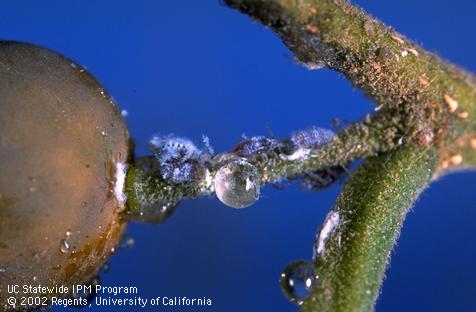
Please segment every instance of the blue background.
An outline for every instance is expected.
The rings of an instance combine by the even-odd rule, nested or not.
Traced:
[[[61,1],[1,1],[0,6],[0,37],[37,43],[61,52],[87,67],[106,87],[129,114],[127,120],[132,136],[136,139],[138,156],[147,154],[147,140],[155,133],[173,133],[189,137],[199,142],[202,134],[208,135],[216,151],[228,151],[243,135],[269,135],[269,129],[279,137],[312,125],[329,127],[331,119],[337,117],[345,121],[359,120],[374,108],[359,90],[354,90],[342,76],[328,70],[309,71],[294,62],[291,54],[273,33],[247,17],[220,5],[217,1]],[[195,308],[200,311],[297,311],[298,307],[287,301],[281,293],[278,282],[281,270],[292,260],[311,257],[311,248],[315,232],[335,200],[341,184],[317,193],[310,193],[293,186],[281,192],[266,186],[259,201],[249,209],[233,210],[210,198],[183,202],[172,217],[163,225],[131,224],[127,234],[136,240],[133,249],[119,251],[110,261],[110,271],[101,275],[105,286],[138,286],[142,297],[170,296],[209,297],[213,299],[213,308]],[[409,215],[393,257],[376,311],[476,311],[476,273],[474,266],[476,258],[476,200],[474,196],[476,173],[464,173],[444,177],[425,192]],[[476,71],[474,31],[476,27],[476,2],[468,0],[414,1],[407,0],[379,1],[354,1],[371,13],[429,49],[470,70]],[[118,308],[94,308],[89,310],[114,311]],[[194,309],[176,307],[163,310],[177,311]]]

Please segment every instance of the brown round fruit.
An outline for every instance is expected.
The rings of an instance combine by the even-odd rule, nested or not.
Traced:
[[[112,253],[122,234],[125,223],[121,221],[120,214],[124,207],[123,188],[125,165],[130,154],[128,129],[116,104],[99,83],[79,65],[61,55],[44,48],[24,43],[1,41],[0,46],[0,310],[4,308],[5,300],[12,295],[7,293],[7,285],[41,285],[46,286],[79,284],[89,280]]]

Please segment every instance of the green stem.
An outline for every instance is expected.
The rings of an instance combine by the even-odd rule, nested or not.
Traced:
[[[476,136],[476,76],[443,61],[439,58],[423,49],[381,22],[369,16],[365,12],[343,0],[225,0],[226,4],[258,20],[278,33],[283,41],[301,62],[311,67],[326,66],[342,73],[357,87],[363,90],[378,106],[382,113],[394,116],[400,120],[400,126],[408,129],[408,137],[417,137],[421,133],[430,133],[437,141],[443,155],[451,156],[447,149],[448,145],[466,135]],[[467,159],[463,154],[462,162],[443,169],[473,166],[466,163]]]
[[[302,311],[371,311],[377,298],[389,257],[406,214],[424,187],[435,177],[451,170],[476,167],[476,77],[438,58],[344,0],[223,0],[227,5],[247,14],[273,29],[299,60],[310,68],[326,66],[340,72],[375,101],[378,113],[366,117],[363,122],[351,125],[340,133],[329,144],[309,147],[291,154],[284,150],[277,149],[247,157],[247,161],[258,169],[262,184],[299,176],[318,169],[342,165],[359,158],[371,157],[353,173],[318,236],[315,262],[320,275],[317,290],[302,306]],[[168,201],[174,203],[183,198],[213,194],[213,176],[224,163],[238,156],[232,152],[222,154],[203,164],[202,176],[185,184],[174,184],[133,167],[127,175],[128,208],[134,213],[156,202]]]
[[[431,148],[422,150],[409,147],[402,147],[390,153],[370,158],[354,172],[350,181],[346,184],[334,210],[330,212],[317,241],[316,264],[319,271],[318,288],[314,295],[303,303],[302,311],[308,312],[339,311],[371,311],[377,298],[387,264],[392,250],[407,212],[411,208],[421,192],[433,178],[439,160],[437,149]]]
[[[246,158],[248,162],[257,168],[261,178],[261,185],[275,182],[280,180],[297,178],[307,172],[311,172],[320,169],[336,166],[346,166],[350,161],[374,155],[378,152],[384,152],[392,150],[406,138],[404,130],[399,127],[400,121],[393,116],[386,114],[377,114],[367,118],[361,123],[352,124],[340,132],[327,144],[302,149],[291,153],[284,148],[280,148],[241,158]],[[217,170],[229,160],[237,157],[234,152],[230,152],[218,155],[211,160],[203,164],[202,175],[195,180],[188,183],[176,184],[163,179],[155,174],[150,174],[138,167],[132,166],[127,173],[126,186],[126,191],[128,195],[128,212],[133,214],[141,212],[145,206],[151,206],[157,203],[176,203],[183,198],[191,198],[213,194],[214,188],[214,177]],[[282,140],[283,145],[286,145],[286,140]]]
[[[441,60],[356,7],[343,0],[225,0],[226,4],[258,20],[275,31],[300,62],[311,68],[326,66],[342,73],[357,87],[363,90],[375,103],[379,110],[379,115],[388,117],[382,124],[386,129],[391,123],[399,138],[404,133],[404,145],[389,153],[371,158],[355,172],[337,202],[336,207],[327,218],[318,239],[324,242],[317,253],[316,266],[320,273],[318,291],[301,307],[305,311],[371,311],[378,294],[388,260],[406,213],[422,190],[433,177],[455,170],[476,167],[476,80],[475,76]],[[337,229],[329,231],[337,220]]]

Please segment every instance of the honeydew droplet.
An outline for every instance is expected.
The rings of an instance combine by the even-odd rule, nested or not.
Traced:
[[[215,176],[214,182],[216,194],[220,201],[226,205],[235,208],[244,208],[250,206],[259,198],[260,190],[260,177],[257,168],[244,159],[239,159],[230,162],[221,167],[217,172]]]
[[[60,249],[61,253],[69,253],[70,249],[70,246],[66,239],[65,241],[64,239],[60,241]]]
[[[316,290],[318,277],[317,271],[313,262],[305,260],[296,260],[289,264],[285,269],[281,275],[280,284],[281,284],[281,288],[285,296],[291,301],[300,305],[307,298]]]

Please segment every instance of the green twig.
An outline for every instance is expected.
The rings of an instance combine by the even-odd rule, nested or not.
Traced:
[[[278,148],[245,157],[249,163],[255,166],[260,174],[261,184],[272,183],[285,179],[297,178],[307,172],[335,166],[345,166],[350,162],[357,159],[374,155],[379,152],[384,152],[392,150],[407,139],[405,132],[400,126],[399,120],[389,114],[377,114],[369,117],[361,123],[352,124],[340,132],[328,144],[306,147],[297,150],[289,149],[287,139],[281,141],[282,145]],[[234,151],[220,154],[203,164],[202,173],[198,178],[187,183],[174,183],[164,179],[154,173],[149,173],[137,167],[133,167],[128,171],[126,184],[129,212],[134,213],[142,211],[143,207],[153,205],[157,203],[176,203],[183,198],[189,198],[212,195],[214,191],[214,178],[216,171],[230,160],[238,157]]]
[[[377,105],[378,115],[387,116],[382,126],[387,129],[390,122],[400,138],[404,132],[404,146],[384,155],[373,157],[355,172],[338,200],[336,207],[326,219],[318,240],[325,240],[325,253],[317,252],[316,266],[320,274],[317,292],[303,304],[303,311],[371,311],[377,297],[387,262],[405,215],[420,192],[432,178],[453,170],[476,167],[476,77],[425,51],[402,35],[343,0],[225,0],[226,4],[258,20],[275,31],[300,62],[312,69],[325,66],[341,72],[357,87],[362,89]],[[323,234],[329,235],[329,226],[338,219],[338,226],[332,235],[323,239]],[[383,149],[376,152],[389,151]]]
[[[381,113],[392,115],[399,119],[400,126],[408,129],[408,137],[420,137],[423,142],[430,136],[437,141],[443,155],[447,158],[455,155],[447,150],[449,144],[465,136],[476,137],[476,76],[443,61],[434,55],[424,50],[403,36],[344,0],[225,0],[226,4],[257,19],[277,32],[299,61],[312,68],[325,66],[341,72],[357,87],[363,89],[368,96],[374,100]],[[456,164],[450,162],[444,170],[454,167],[467,167],[472,165],[465,162],[469,159],[462,154],[462,161]]]
[[[422,150],[409,147],[402,147],[390,153],[370,158],[353,173],[352,177],[343,190],[334,209],[330,212],[316,241],[316,263],[319,275],[317,292],[302,305],[302,311],[355,311],[371,311],[377,297],[391,251],[399,234],[406,213],[432,178],[438,165],[438,154],[436,149],[430,148]]]
[[[375,101],[377,114],[367,116],[364,121],[350,125],[327,144],[290,148],[286,139],[276,148],[245,156],[245,161],[255,168],[261,185],[288,178],[292,179],[319,169],[345,165],[358,158],[370,158],[354,172],[318,235],[316,243],[315,261],[319,276],[317,291],[302,304],[303,311],[369,311],[373,309],[388,261],[405,216],[423,188],[434,178],[452,170],[476,167],[476,77],[438,58],[344,0],[223,0],[227,5],[247,14],[273,29],[296,56],[297,60],[312,69],[324,66],[337,70]],[[214,177],[217,171],[231,160],[241,157],[234,150],[199,163],[195,178],[184,183],[173,183],[159,174],[132,167],[128,172],[126,184],[129,212],[133,214],[144,213],[144,207],[159,204],[165,208],[178,202],[181,198],[211,195],[214,191]]]

